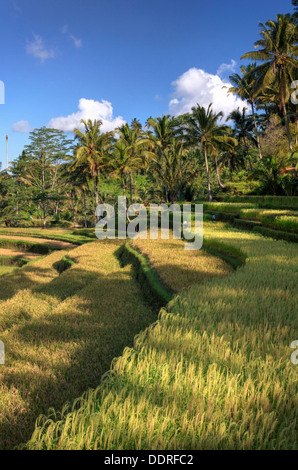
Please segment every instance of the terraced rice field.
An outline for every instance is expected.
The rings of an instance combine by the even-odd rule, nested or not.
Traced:
[[[190,287],[170,302],[166,309],[161,310],[159,320],[137,337],[133,348],[127,348],[121,357],[112,362],[112,371],[97,389],[86,392],[73,408],[67,407],[51,415],[49,420],[40,420],[28,445],[30,449],[244,449],[297,449],[297,366],[291,362],[291,342],[298,337],[297,313],[298,249],[295,244],[274,240],[227,227],[223,224],[206,223],[204,237],[218,244],[222,243],[242,251],[246,258],[246,264],[229,276],[216,278]]]
[[[174,239],[171,232],[169,240],[160,238],[157,240],[143,239],[139,238],[132,241],[132,246],[135,247],[147,256],[153,268],[156,270],[164,284],[177,293],[193,284],[227,275],[233,272],[233,268],[223,260],[210,254],[203,250],[185,250],[183,242],[178,239]]]
[[[55,249],[70,249],[75,247],[75,245],[71,243],[66,242],[59,240],[53,240],[51,239],[38,237],[38,239],[35,237],[26,236],[10,235],[12,234],[6,235],[1,235],[0,233],[0,240],[5,240],[9,238],[9,240],[15,240],[26,241],[36,243],[42,243],[52,247]]]
[[[2,278],[0,292],[0,338],[6,346],[6,364],[0,368],[0,447],[5,450],[29,441],[27,449],[259,449],[297,448],[297,370],[290,360],[290,344],[298,335],[297,312],[298,249],[296,245],[229,228],[225,224],[205,222],[204,239],[227,251],[243,253],[247,263],[236,271],[221,260],[202,251],[198,253],[184,250],[182,242],[177,240],[135,240],[132,244],[146,256],[163,281],[179,294],[160,313],[156,323],[156,314],[145,301],[130,265],[121,268],[117,255],[122,241],[94,241],[68,251],[55,251]],[[56,266],[67,253],[75,263],[59,276]],[[41,417],[33,434],[35,419],[45,413],[45,420]]]
[[[0,323],[1,339],[6,345],[6,365],[0,369],[0,448],[11,448],[28,440],[34,429],[34,422],[40,413],[46,413],[49,407],[60,408],[67,402],[71,402],[87,389],[98,385],[104,372],[109,370],[112,359],[123,352],[124,348],[132,345],[133,337],[156,319],[156,314],[145,301],[133,274],[131,266],[121,268],[116,254],[122,242],[114,241],[96,241],[67,251],[76,264],[59,276],[55,266],[66,254],[65,250],[56,251],[3,278],[0,291]],[[43,240],[34,238],[35,243]]]

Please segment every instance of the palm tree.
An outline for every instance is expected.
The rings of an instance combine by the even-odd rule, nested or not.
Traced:
[[[146,135],[142,132],[142,128],[139,122],[135,118],[130,127],[127,123],[115,130],[119,136],[119,141],[126,147],[125,154],[125,158],[123,155],[123,159],[131,159],[131,162],[126,164],[126,168],[130,168],[129,172],[130,182],[130,202],[132,205],[133,199],[133,171],[141,168],[142,164],[141,155],[144,150],[148,145],[149,141],[145,136]],[[124,152],[124,148],[118,146],[118,150],[115,152]]]
[[[281,188],[281,176],[282,172],[289,162],[288,157],[280,157],[276,154],[274,155],[266,155],[263,160],[261,164],[255,169],[252,175],[253,178],[258,178],[262,183],[263,189],[276,195]]]
[[[164,184],[170,196],[171,203],[173,204],[175,200],[175,194],[183,188],[188,181],[195,177],[198,172],[193,170],[191,160],[185,156],[185,151],[182,144],[176,140],[173,140],[171,144],[163,151],[163,158],[154,158],[152,162],[152,170]]]
[[[220,142],[216,142],[212,149],[211,155],[214,159],[215,169],[217,181],[221,189],[226,189],[226,187],[221,181],[219,172],[220,166],[222,162],[225,158],[223,157],[228,153],[232,156],[234,151],[235,153],[235,149],[238,144],[238,140],[230,134],[234,133],[231,128],[227,128],[227,132],[230,131],[229,135],[223,136],[223,140]]]
[[[117,178],[119,176],[121,179],[123,194],[124,197],[126,194],[126,187],[125,178],[127,174],[131,174],[133,171],[137,170],[141,167],[142,163],[142,159],[139,155],[131,156],[131,150],[129,146],[123,141],[120,138],[114,146],[113,156],[110,167],[111,175]]]
[[[290,85],[294,79],[294,73],[298,66],[298,62],[296,58],[298,56],[297,35],[297,29],[291,14],[278,14],[276,21],[268,20],[265,25],[260,23],[262,30],[260,31],[261,39],[255,42],[255,48],[261,47],[260,50],[249,52],[243,55],[241,59],[249,58],[263,63],[255,68],[253,72],[256,78],[254,86],[256,94],[260,91],[272,86],[276,86],[279,96],[279,104],[284,116],[290,151],[292,151],[291,134],[290,136],[289,123],[286,108],[286,104],[290,97],[291,92]]]
[[[207,110],[198,104],[197,107],[192,107],[192,113],[188,117],[188,141],[194,146],[202,148],[205,160],[207,178],[208,200],[212,202],[212,195],[210,181],[210,177],[208,157],[208,153],[218,144],[228,140],[227,133],[227,126],[218,126],[217,121],[223,117],[223,112],[215,113],[212,109],[212,104],[209,104]]]
[[[255,111],[255,106],[256,96],[254,88],[254,80],[255,82],[254,72],[256,68],[256,63],[245,66],[241,66],[240,68],[242,76],[236,73],[232,74],[229,78],[233,86],[228,89],[228,93],[233,93],[239,96],[242,100],[246,100],[251,106],[255,130],[257,145],[258,145],[259,157],[261,161],[262,155],[260,142],[259,131],[258,129]]]
[[[243,153],[243,157],[248,156],[248,142],[250,141],[256,144],[256,141],[252,135],[253,123],[251,116],[247,116],[246,113],[247,108],[243,107],[242,112],[238,108],[229,114],[226,119],[232,121],[234,125],[234,132],[235,136],[240,143],[242,143]]]
[[[88,164],[89,169],[92,180],[93,180],[96,206],[98,205],[98,188],[99,176],[105,165],[107,156],[110,153],[113,140],[113,132],[109,132],[100,134],[100,127],[103,123],[99,120],[89,121],[81,120],[81,122],[85,128],[85,133],[78,129],[74,129],[75,137],[79,142],[76,148],[75,157],[76,155],[76,160],[75,167]]]
[[[178,119],[169,115],[163,115],[162,117],[152,118],[153,117],[148,118],[147,123],[147,127],[153,129],[153,133],[151,139],[153,148],[156,155],[161,154],[165,151],[167,147],[171,145],[174,139],[179,139],[181,136],[181,130],[180,123]]]
[[[89,167],[87,163],[79,165],[77,165],[76,159],[68,165],[70,171],[66,173],[68,174],[68,180],[75,190],[76,188],[82,193],[83,197],[84,219],[84,223],[85,229],[87,226],[87,215],[86,198],[86,194],[89,190],[89,184],[90,180],[89,173]]]

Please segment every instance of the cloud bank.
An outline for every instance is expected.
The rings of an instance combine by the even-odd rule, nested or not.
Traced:
[[[198,105],[206,107],[212,102],[212,107],[215,112],[223,111],[225,118],[232,111],[238,107],[242,108],[246,104],[241,99],[232,94],[228,94],[227,90],[231,85],[228,81],[224,81],[219,75],[215,75],[208,73],[201,69],[191,68],[180,76],[177,80],[173,81],[172,85],[174,89],[173,96],[169,103],[169,113],[177,116],[191,111],[191,107]],[[221,67],[228,64],[223,64]]]
[[[111,103],[105,100],[99,101],[81,98],[78,105],[78,111],[64,117],[64,116],[52,118],[49,122],[47,126],[48,127],[62,130],[66,132],[73,132],[74,128],[77,128],[83,131],[84,126],[80,123],[81,119],[88,120],[88,119],[95,120],[93,119],[99,120],[100,119],[103,123],[100,129],[103,132],[111,131],[127,122],[121,116],[113,117],[113,108]]]

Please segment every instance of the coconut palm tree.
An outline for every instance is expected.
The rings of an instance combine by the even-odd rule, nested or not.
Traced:
[[[83,196],[84,223],[85,229],[87,226],[87,215],[86,198],[87,192],[90,191],[89,187],[90,181],[89,170],[89,166],[86,162],[78,165],[75,158],[70,163],[66,165],[66,179],[71,185],[74,191],[79,190]]]
[[[163,152],[162,158],[158,158],[158,156],[152,160],[152,170],[164,184],[167,189],[172,205],[175,201],[175,196],[189,181],[195,177],[198,171],[193,171],[192,161],[185,155],[185,150],[180,142],[174,139]]]
[[[229,140],[227,133],[227,126],[217,124],[218,120],[224,116],[222,112],[217,113],[212,111],[212,104],[209,104],[207,110],[203,107],[201,107],[198,103],[197,106],[191,108],[192,112],[188,117],[188,140],[190,144],[203,150],[204,155],[207,179],[208,200],[212,201],[208,155],[216,145]]]
[[[259,50],[248,52],[241,57],[241,59],[252,59],[263,63],[255,68],[253,72],[255,76],[254,86],[256,94],[260,91],[272,86],[278,90],[279,98],[279,104],[284,116],[290,151],[292,151],[292,145],[286,106],[291,94],[290,86],[294,79],[294,73],[298,66],[297,55],[298,57],[297,34],[297,29],[291,14],[278,14],[276,21],[272,20],[268,20],[265,24],[260,23],[262,29],[260,30],[261,39],[255,42],[255,48],[260,48]]]
[[[137,155],[132,156],[130,147],[122,140],[120,138],[114,146],[113,153],[113,157],[111,160],[109,169],[112,176],[117,178],[120,177],[123,191],[123,196],[127,195],[126,194],[126,184],[125,180],[126,176],[131,174],[133,171],[138,170],[141,166],[143,162],[141,156]]]
[[[152,144],[153,150],[156,155],[161,154],[165,151],[167,147],[171,145],[174,139],[179,139],[181,136],[181,130],[180,123],[178,119],[169,115],[163,115],[162,117],[152,118],[153,117],[148,118],[147,123],[148,129],[152,128],[153,132],[152,137]]]
[[[75,153],[76,160],[75,167],[88,164],[90,174],[94,184],[95,202],[97,207],[99,202],[98,195],[98,189],[99,175],[103,170],[106,163],[107,156],[111,151],[113,140],[113,132],[109,132],[100,134],[100,127],[103,123],[99,120],[89,121],[81,120],[81,124],[83,124],[85,128],[85,133],[78,129],[74,129],[75,137],[78,141],[78,145],[76,146]]]
[[[133,171],[137,170],[142,167],[142,161],[141,156],[144,151],[147,147],[149,143],[149,140],[142,131],[142,128],[139,122],[135,118],[130,127],[127,123],[116,129],[116,131],[119,136],[119,140],[127,150],[118,146],[118,150],[116,150],[116,154],[118,151],[118,156],[120,155],[119,152],[124,152],[126,156],[123,155],[122,159],[126,160],[126,157],[132,161],[130,163],[126,162],[126,168],[130,168],[129,172],[130,184],[130,202],[132,205],[133,199]]]
[[[254,83],[255,79],[254,72],[256,68],[256,62],[247,66],[241,66],[240,69],[242,76],[236,73],[232,74],[229,79],[233,86],[228,89],[228,93],[232,93],[238,95],[242,100],[246,100],[251,106],[252,114],[254,123],[256,139],[259,153],[260,161],[262,158],[262,154],[261,149],[259,132],[256,117],[255,109],[256,95],[254,87]]]
[[[252,134],[253,127],[254,125],[251,116],[247,116],[246,112],[247,108],[243,107],[242,112],[240,110],[238,106],[237,110],[232,111],[227,117],[225,121],[232,121],[234,126],[234,132],[235,136],[239,142],[242,146],[243,150],[243,157],[247,156],[248,152],[248,143],[250,142],[257,143],[255,139]]]

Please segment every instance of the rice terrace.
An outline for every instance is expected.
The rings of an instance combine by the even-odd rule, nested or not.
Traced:
[[[264,1],[260,13],[271,16],[260,23],[257,32],[247,30],[251,52],[240,51],[242,63],[221,64],[215,75],[193,66],[173,83],[177,88],[167,108],[160,95],[139,119],[128,114],[140,112],[137,84],[127,117],[114,117],[111,102],[80,98],[78,111],[56,119],[22,106],[10,104],[9,92],[0,107],[0,125],[6,136],[6,158],[0,172],[0,450],[87,450],[116,451],[120,460],[122,451],[182,452],[191,459],[193,450],[297,450],[298,424],[298,292],[298,90],[297,1],[291,1],[274,17],[275,2]],[[19,63],[25,80],[42,79],[32,92],[32,109],[38,104],[33,95],[52,93],[46,84],[54,86],[62,56],[81,78],[82,68],[87,89],[92,88],[94,70],[100,75],[102,90],[112,79],[104,66],[102,70],[80,55],[95,38],[88,29],[78,30],[83,1],[65,2],[73,10],[66,23],[64,7],[53,1],[62,16],[59,25],[48,6],[29,0],[27,12],[20,1],[2,7],[25,31],[34,15],[46,14],[61,41],[59,52],[36,33],[26,44],[25,56]],[[109,23],[109,6],[85,3],[91,22],[100,11]],[[45,99],[51,113],[65,113],[62,96]],[[70,78],[65,92],[65,109],[69,109],[69,93],[77,94],[75,78]],[[11,115],[17,115],[17,106],[34,124],[24,121],[10,124]],[[147,55],[146,28],[153,27],[152,12],[145,17],[143,47]],[[120,1],[112,0],[117,17],[126,17]],[[258,3],[251,1],[255,8],[246,19],[248,23],[258,12]],[[205,16],[215,11],[199,2]],[[179,12],[175,10],[173,24],[180,25]],[[195,50],[188,57],[199,66]],[[200,10],[187,0],[193,14]],[[4,76],[5,91],[9,89],[8,77]],[[183,12],[191,30],[192,19]],[[168,8],[177,3],[164,1]],[[0,158],[4,152],[0,141]]]

